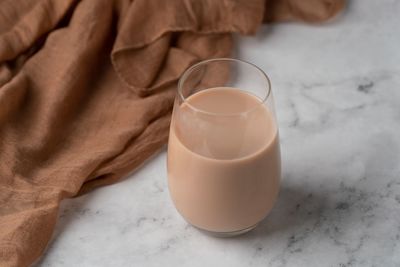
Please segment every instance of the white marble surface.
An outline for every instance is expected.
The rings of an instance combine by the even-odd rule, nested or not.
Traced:
[[[285,24],[262,28],[256,38],[239,38],[238,57],[253,62],[263,68],[270,76],[273,85],[280,126],[283,167],[282,187],[278,202],[270,216],[254,231],[238,238],[220,239],[207,236],[187,225],[174,209],[168,194],[164,151],[137,172],[120,183],[97,190],[89,194],[63,203],[54,238],[37,266],[147,266],[328,266],[400,266],[400,0],[353,0],[341,18],[329,24],[318,26]]]

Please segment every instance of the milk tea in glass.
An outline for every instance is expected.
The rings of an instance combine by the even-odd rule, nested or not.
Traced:
[[[218,236],[232,236],[244,233],[252,229],[269,214],[279,193],[281,167],[278,131],[270,82],[266,74],[253,64],[234,59],[222,58],[203,61],[189,68],[180,79],[173,110],[168,147],[168,178],[169,192],[177,210],[187,222],[200,229]]]

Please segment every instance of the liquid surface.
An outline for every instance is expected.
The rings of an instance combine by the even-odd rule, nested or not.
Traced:
[[[278,194],[280,174],[280,157],[277,128],[274,118],[269,110],[254,96],[234,88],[212,88],[197,93],[189,97],[184,104],[176,108],[171,125],[168,152],[168,172],[170,193],[175,205],[184,218],[192,224],[203,229],[216,232],[227,232],[240,230],[253,226],[265,217],[272,207]]]

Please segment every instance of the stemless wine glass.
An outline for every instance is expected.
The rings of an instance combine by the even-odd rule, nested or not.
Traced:
[[[231,236],[244,233],[252,229],[270,212],[278,195],[281,169],[278,131],[270,82],[266,74],[258,67],[250,63],[235,59],[222,58],[203,61],[189,68],[182,76],[179,82],[173,111],[168,148],[168,180],[170,194],[179,213],[191,224],[200,229],[218,236]]]

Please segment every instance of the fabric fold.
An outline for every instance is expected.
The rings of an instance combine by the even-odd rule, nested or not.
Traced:
[[[112,55],[113,64],[120,77],[131,89],[140,94],[144,95],[155,89],[178,78],[183,71],[197,59],[182,51],[171,49],[171,39],[177,38],[171,33],[178,32],[192,32],[198,35],[203,34],[208,35],[233,32],[244,34],[254,34],[263,19],[264,9],[263,0],[249,1],[241,1],[229,0],[223,1],[205,0],[201,1],[195,0],[169,1],[147,0],[137,0],[132,3],[121,26],[113,48]],[[132,29],[141,29],[132,35]],[[142,11],[151,9],[151,13]],[[160,69],[164,65],[168,66]]]

